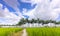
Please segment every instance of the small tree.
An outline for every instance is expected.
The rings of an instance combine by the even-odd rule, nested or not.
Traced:
[[[26,23],[23,17],[18,23],[17,25],[21,25]]]
[[[59,22],[55,22],[55,24],[60,24],[60,20]]]

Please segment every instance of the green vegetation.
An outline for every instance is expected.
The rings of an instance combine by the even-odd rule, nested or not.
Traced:
[[[7,36],[14,32],[15,33],[22,30],[22,28],[0,28],[0,36]]]
[[[59,22],[52,20],[46,20],[36,19],[38,20],[34,19],[30,20],[22,18],[18,23],[17,25],[21,25],[27,23],[39,23],[46,24],[51,23],[60,24],[60,20]]]
[[[48,28],[44,27],[42,28],[27,28],[27,30],[28,36],[60,36],[60,28],[56,28],[58,27],[54,28],[56,27],[52,28],[50,28],[46,27]]]

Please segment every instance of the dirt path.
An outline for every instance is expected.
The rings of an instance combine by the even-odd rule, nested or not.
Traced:
[[[23,32],[24,31],[20,31],[16,33],[12,33],[8,36],[22,36]]]
[[[12,33],[8,36],[27,36],[27,34],[26,29],[23,29],[23,30],[16,33]]]
[[[24,28],[22,36],[27,36],[26,28],[25,30]]]

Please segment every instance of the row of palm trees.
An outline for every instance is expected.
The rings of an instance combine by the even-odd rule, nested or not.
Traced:
[[[60,24],[60,22],[58,22],[51,20],[42,20],[38,19],[36,20],[34,19],[30,20],[22,18],[18,23],[17,25],[21,25],[27,23],[32,23],[30,24],[35,23],[39,23],[46,24],[51,23]]]

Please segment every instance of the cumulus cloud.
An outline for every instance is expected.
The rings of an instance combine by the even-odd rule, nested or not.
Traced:
[[[35,19],[40,18],[38,19],[49,20],[57,20],[58,17],[59,19],[60,9],[60,0],[40,0],[36,1],[38,0],[32,0],[34,1],[31,0],[31,4],[33,2],[38,5],[35,7],[36,8],[32,10],[27,13],[25,13],[25,15],[29,15],[30,19],[34,18]]]
[[[3,5],[1,3],[0,6],[0,23],[3,24],[11,24],[9,25],[18,23],[19,20],[23,17],[21,13],[17,14],[20,16],[15,15],[13,12],[9,12],[9,10],[7,8],[3,9],[2,10]],[[3,21],[2,22],[2,20],[3,20]]]
[[[21,0],[21,2],[25,2],[25,3],[31,3],[31,5],[37,4],[37,6],[33,10],[27,12],[26,9],[23,9],[23,15],[28,15],[29,16],[29,19],[32,19],[33,18],[33,19],[37,19],[38,17],[39,19],[43,19],[43,20],[56,20],[59,17],[59,14],[60,14],[60,4],[59,3],[60,3],[60,0]],[[18,10],[17,5],[19,5],[19,3],[17,2],[17,0],[4,0],[9,5],[12,7],[16,9],[17,8]],[[20,12],[17,12],[18,14],[20,14]],[[14,1],[13,3],[12,1]],[[11,2],[12,2],[12,3]],[[57,6],[58,5],[58,6]]]

